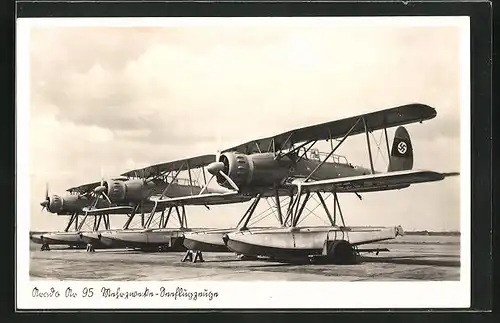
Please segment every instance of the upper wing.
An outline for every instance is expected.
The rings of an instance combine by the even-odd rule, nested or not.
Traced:
[[[342,138],[356,123],[360,118],[364,118],[368,128],[371,131],[422,121],[434,118],[437,114],[436,110],[429,106],[422,104],[409,104],[402,106],[383,110],[329,122],[288,131],[271,137],[254,140],[237,146],[226,149],[222,152],[235,151],[247,154],[268,151],[276,151],[291,148],[293,144],[314,140],[322,140]],[[359,122],[354,128],[350,135],[360,134],[365,131],[363,122]]]
[[[412,184],[430,182],[443,180],[446,177],[459,175],[459,173],[441,173],[432,171],[420,170],[408,170],[404,171],[397,171],[386,173],[382,173],[334,179],[314,181],[310,182],[300,183],[302,192],[351,192],[370,192],[397,189],[405,188]]]
[[[82,194],[93,190],[96,187],[100,185],[100,181],[95,182],[81,185],[76,187],[73,187],[66,190],[69,192],[74,193],[78,193]]]
[[[171,171],[181,171],[195,168],[199,168],[207,165],[215,161],[216,157],[215,155],[204,155],[191,158],[187,158],[169,162],[148,166],[144,168],[132,170],[125,173],[121,174],[122,176],[133,177],[142,177],[146,178],[159,175]]]
[[[253,197],[242,195],[235,191],[224,193],[216,193],[197,195],[180,197],[172,198],[167,198],[151,197],[150,200],[157,203],[160,206],[188,205],[212,205],[227,204],[240,203],[249,201]]]

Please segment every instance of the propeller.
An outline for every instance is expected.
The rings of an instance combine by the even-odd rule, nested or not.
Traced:
[[[217,127],[217,143],[216,158],[214,163],[208,164],[206,168],[208,172],[212,175],[200,192],[199,195],[203,194],[215,176],[220,175],[225,178],[234,190],[239,191],[239,188],[234,182],[224,171],[229,171],[224,163],[220,161],[221,152],[222,136],[220,132],[220,127]]]
[[[229,176],[224,173],[224,169],[226,168],[226,165],[222,162],[217,161],[212,163],[207,166],[207,171],[212,175],[210,179],[209,179],[207,183],[200,192],[200,196],[206,189],[209,184],[215,176],[220,175],[225,178],[234,190],[239,191],[239,188]]]
[[[43,212],[44,209],[47,209],[47,211],[50,204],[50,200],[48,190],[48,183],[46,183],[45,196],[45,200],[39,204],[42,206],[41,212]]]

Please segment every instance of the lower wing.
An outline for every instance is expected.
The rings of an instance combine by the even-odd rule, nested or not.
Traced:
[[[407,170],[403,171],[397,171],[391,172],[349,177],[298,183],[294,185],[300,186],[302,192],[357,192],[355,193],[381,191],[405,188],[413,184],[438,181],[450,176],[456,176],[460,173],[441,173],[432,171],[420,170]]]
[[[85,207],[81,210],[85,213],[83,214],[92,215],[117,214],[123,215],[124,214],[130,214],[134,209],[133,207],[129,206],[115,206],[117,207],[99,208]]]
[[[160,206],[166,206],[164,207],[179,205],[202,205],[209,206],[207,205],[229,204],[246,202],[253,198],[250,196],[245,196],[235,191],[234,192],[220,193],[216,193],[197,195],[183,196],[185,197],[167,198],[151,197],[149,200],[156,203]]]

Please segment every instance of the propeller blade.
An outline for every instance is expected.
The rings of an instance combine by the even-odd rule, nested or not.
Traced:
[[[92,206],[92,208],[96,208],[99,198],[99,196],[96,196],[95,200]]]
[[[217,143],[216,158],[216,162],[219,161],[220,153],[221,153],[222,141],[222,137],[221,130],[220,132],[221,127],[217,127]]]
[[[44,209],[47,209],[48,211],[48,207],[50,204],[50,200],[48,190],[48,182],[46,182],[45,196],[45,200],[39,204],[42,206],[41,212],[43,212]]]
[[[220,173],[222,177],[223,176],[236,191],[239,191],[239,187],[235,184],[233,180],[221,170],[219,173]]]
[[[109,198],[105,192],[102,192],[102,194],[106,199],[109,203],[111,206],[112,203]]]

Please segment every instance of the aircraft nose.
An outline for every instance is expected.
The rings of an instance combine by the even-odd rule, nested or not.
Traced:
[[[220,171],[224,169],[224,165],[225,166],[223,162],[213,162],[207,166],[207,170],[210,174],[215,175],[217,175]]]
[[[102,194],[101,193],[106,191],[106,187],[103,185],[99,185],[101,186],[96,186],[98,187],[94,188],[94,193],[98,194]]]

